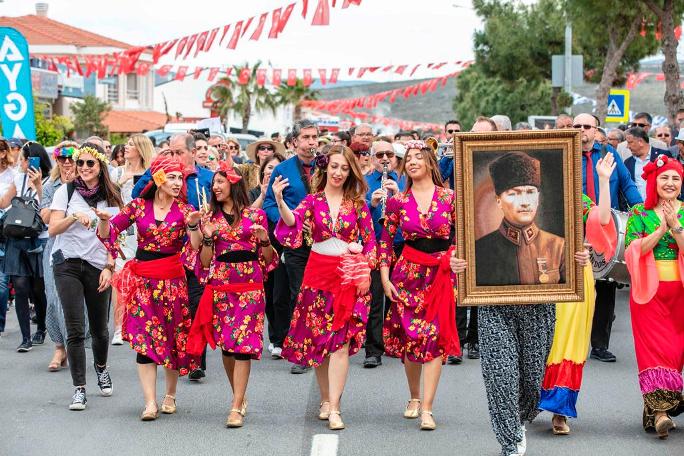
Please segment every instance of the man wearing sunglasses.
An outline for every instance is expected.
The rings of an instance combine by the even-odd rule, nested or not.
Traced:
[[[642,198],[645,200],[646,196],[646,182],[642,175],[644,166],[650,162],[655,160],[660,154],[670,155],[669,150],[659,149],[651,146],[648,141],[649,137],[641,127],[633,127],[626,131],[626,141],[630,150],[632,155],[625,160],[624,163],[637,187]]]
[[[598,202],[599,190],[599,181],[595,166],[598,161],[603,155],[610,153],[614,154],[616,166],[610,179],[610,197],[612,209],[619,209],[620,201],[618,195],[622,194],[630,206],[644,202],[624,163],[619,159],[616,151],[612,146],[599,144],[595,139],[598,124],[595,116],[585,113],[574,117],[573,127],[581,130],[582,156],[582,177],[583,193],[590,197],[594,203]],[[596,280],[596,292],[595,311],[592,327],[591,342],[592,346],[591,358],[604,362],[615,362],[617,358],[608,350],[615,305],[615,296],[617,283],[608,281]]]
[[[382,198],[387,198],[405,189],[406,180],[404,176],[400,179],[395,172],[395,153],[392,144],[386,141],[379,140],[372,143],[371,150],[371,160],[372,172],[365,176],[368,186],[368,191],[366,195],[366,201],[370,209],[376,237],[379,241],[384,228],[380,221],[383,214]],[[364,368],[375,368],[382,364],[382,356],[384,352],[384,345],[382,335],[383,321],[389,306],[385,307],[385,297],[379,270],[371,270],[371,300],[367,323]],[[401,233],[396,233],[394,246],[395,252],[400,252],[403,245]],[[386,164],[388,172],[386,182],[382,186],[383,169]]]
[[[638,127],[643,129],[648,136],[652,125],[652,116],[646,112],[640,112],[635,115],[632,121],[629,125],[630,128]],[[626,141],[624,141],[618,145],[617,151],[622,160],[623,161],[632,155]],[[649,138],[649,144],[653,147],[660,149],[667,149],[668,145],[664,142],[656,138]]]
[[[666,124],[655,128],[655,138],[664,142],[667,146],[667,150],[672,157],[677,157],[678,153],[678,148],[674,139],[673,129],[670,125]]]

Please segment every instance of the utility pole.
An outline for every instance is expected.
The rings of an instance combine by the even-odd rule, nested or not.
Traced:
[[[570,22],[567,22],[565,29],[565,50],[564,59],[565,63],[564,67],[564,89],[567,94],[572,95],[572,26]],[[570,107],[566,108],[566,112],[571,115],[572,105]]]

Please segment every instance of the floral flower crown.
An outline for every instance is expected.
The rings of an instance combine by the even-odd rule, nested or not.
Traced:
[[[54,158],[61,157],[72,157],[78,149],[72,146],[65,146],[63,147],[58,147],[54,149],[53,154]]]
[[[109,164],[109,161],[105,155],[94,148],[88,146],[82,147],[74,151],[72,157],[75,162],[78,158],[82,153],[88,153],[104,164]]]

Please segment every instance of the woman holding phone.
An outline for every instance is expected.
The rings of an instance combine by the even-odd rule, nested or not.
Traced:
[[[22,336],[22,340],[16,351],[22,353],[30,351],[33,345],[40,345],[44,343],[46,332],[46,313],[47,303],[43,275],[42,259],[44,247],[48,239],[48,234],[46,229],[35,237],[15,238],[7,237],[2,272],[10,277],[15,289],[16,312]],[[37,211],[40,205],[44,182],[48,179],[52,165],[43,146],[35,142],[27,142],[21,149],[19,156],[19,166],[20,172],[15,175],[14,182],[0,199],[0,207],[9,207],[13,198],[17,197],[33,202]],[[31,339],[29,296],[34,298],[37,322],[37,330]]]

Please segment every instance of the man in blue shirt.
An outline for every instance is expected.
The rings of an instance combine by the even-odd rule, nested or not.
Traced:
[[[283,199],[285,203],[291,210],[295,209],[310,191],[310,181],[313,171],[313,161],[318,145],[318,128],[316,124],[306,119],[295,123],[292,133],[294,138],[295,155],[276,166],[272,173],[264,201],[263,208],[270,222],[274,224],[280,220],[280,216],[272,187],[274,180],[279,176],[288,179],[289,185],[283,190]],[[305,241],[299,249],[284,248],[283,255],[287,277],[283,277],[285,283],[276,282],[273,287],[290,287],[290,297],[289,302],[274,302],[274,332],[277,336],[277,340],[271,341],[274,346],[274,357],[279,353],[286,335],[294,308],[301,286],[304,272],[310,253],[310,246]],[[311,369],[309,367],[293,365],[290,373],[301,374]]]
[[[374,141],[371,147],[371,165],[374,170],[365,177],[368,185],[368,191],[366,195],[366,201],[370,209],[373,222],[376,239],[380,239],[384,227],[380,220],[384,211],[382,200],[395,194],[405,189],[406,181],[404,177],[400,179],[394,170],[397,162],[392,144],[385,141]],[[366,357],[363,365],[367,368],[374,368],[382,364],[381,357],[384,353],[384,345],[382,335],[383,322],[386,314],[385,304],[385,297],[379,270],[371,270],[371,301],[367,324],[365,349]],[[386,163],[388,172],[387,179],[382,187],[383,167]],[[395,240],[395,249],[400,248],[402,244],[396,245],[396,240],[402,240],[401,234],[397,233]]]
[[[444,149],[444,155],[439,160],[438,164],[443,182],[448,183],[448,187],[452,189],[454,188],[454,172],[453,147]],[[462,131],[461,123],[457,120],[450,120],[445,123],[444,131],[447,141],[450,142],[453,140],[453,135]]]
[[[187,168],[195,170],[186,176],[187,202],[196,209],[200,209],[200,203],[198,195],[205,195],[208,201],[211,196],[211,189],[213,174],[210,170],[195,165],[196,146],[194,136],[186,133],[173,135],[170,139],[169,149],[165,154],[176,156]],[[193,271],[186,269],[186,276],[188,284],[189,306],[193,319],[197,310],[204,288],[199,282]],[[142,190],[152,178],[149,168],[140,178],[132,190],[132,198],[138,198]],[[198,381],[205,376],[206,362],[206,348],[202,356],[200,368],[191,371],[188,378],[192,381]]]
[[[614,154],[616,167],[610,178],[610,194],[611,206],[614,210],[619,208],[619,195],[622,194],[630,206],[643,202],[640,194],[626,167],[613,147],[609,145],[602,145],[595,141],[598,124],[598,119],[592,115],[584,113],[574,117],[573,128],[581,129],[582,155],[582,177],[583,193],[590,197],[595,203],[599,199],[599,181],[595,166],[601,156],[610,153]],[[608,349],[615,307],[615,301],[616,283],[602,280],[597,280],[595,285],[596,291],[595,311],[593,321],[591,339],[592,348],[590,358],[605,362],[615,362],[616,358]],[[589,168],[590,174],[586,173]]]

